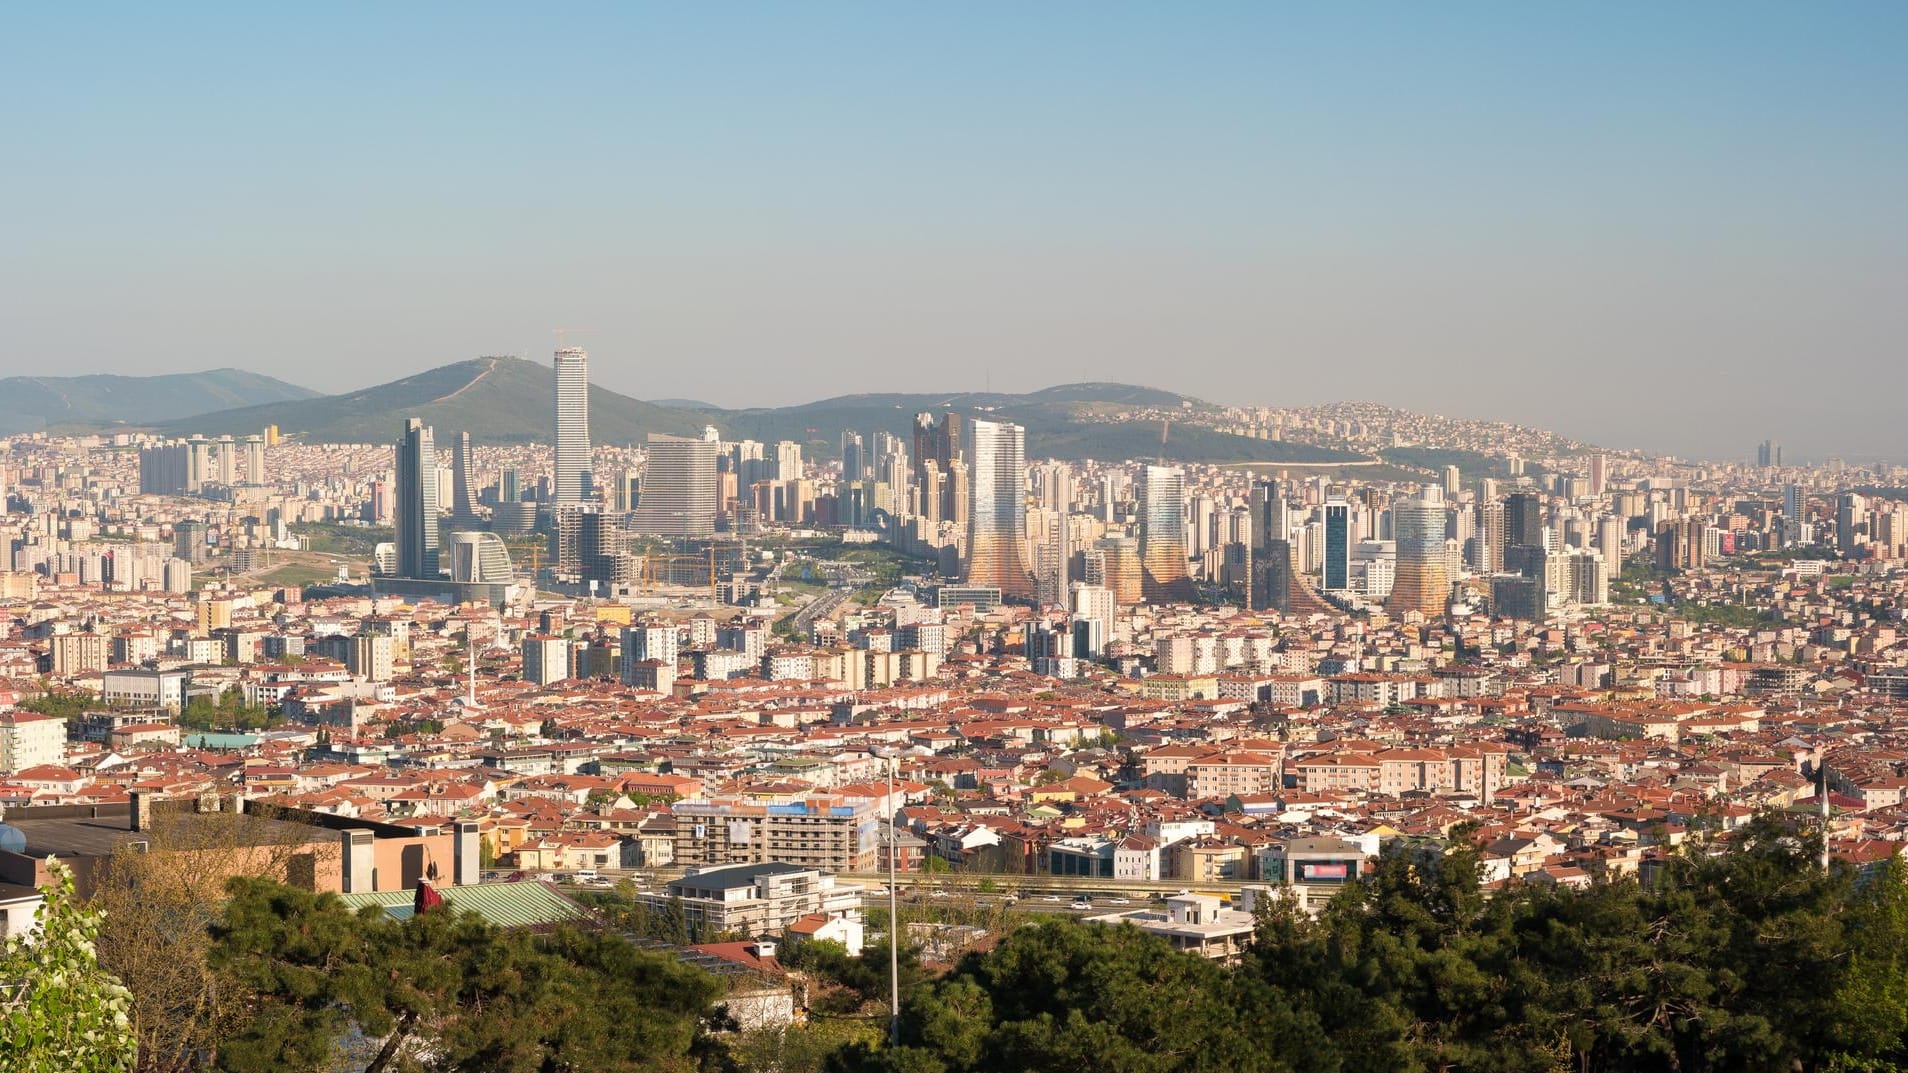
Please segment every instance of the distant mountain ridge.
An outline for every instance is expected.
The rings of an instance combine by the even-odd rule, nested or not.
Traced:
[[[1172,425],[1138,411],[1178,412],[1209,407],[1199,400],[1158,389],[1123,384],[1087,383],[1062,385],[1024,394],[986,392],[857,394],[786,407],[729,410],[674,399],[666,404],[643,402],[592,384],[590,396],[591,439],[600,444],[638,444],[651,432],[694,436],[713,424],[726,438],[801,442],[811,458],[834,457],[844,430],[870,437],[881,430],[908,439],[916,412],[955,412],[1016,422],[1028,428],[1028,458],[1123,460],[1150,456],[1186,461],[1263,462],[1332,462],[1364,460],[1364,456],[1322,447],[1254,439],[1200,427]],[[552,370],[546,365],[512,357],[485,357],[452,363],[379,385],[332,396],[270,402],[156,422],[157,429],[168,434],[246,434],[275,424],[282,434],[313,442],[394,442],[405,418],[416,416],[445,434],[466,430],[479,443],[549,442],[552,429]]]
[[[497,443],[549,442],[553,417],[552,370],[547,366],[515,357],[482,357],[445,365],[383,384],[338,395],[244,407],[165,423],[160,429],[171,434],[236,434],[276,424],[282,434],[310,441],[370,443],[395,441],[405,419],[415,415],[442,432],[469,431],[476,442]],[[590,418],[592,439],[599,443],[637,443],[650,431],[684,434],[700,433],[705,422],[686,411],[664,408],[591,385]]]
[[[30,433],[71,426],[105,430],[120,426],[140,427],[230,408],[318,398],[320,393],[275,378],[238,369],[224,368],[191,373],[138,376],[100,374],[73,376],[19,376],[0,378],[0,435]]]

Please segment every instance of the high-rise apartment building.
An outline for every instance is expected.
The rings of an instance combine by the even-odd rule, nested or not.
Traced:
[[[804,464],[801,444],[793,441],[779,441],[776,445],[776,479],[782,481],[793,481],[802,479],[804,475]]]
[[[1507,512],[1503,503],[1494,501],[1478,503],[1476,510],[1476,524],[1473,540],[1473,565],[1477,573],[1487,576],[1502,572],[1505,568],[1505,549],[1507,545]]]
[[[1179,468],[1149,465],[1141,468],[1139,494],[1139,529],[1143,598],[1153,602],[1183,602],[1192,599],[1192,586],[1187,571],[1189,541],[1187,527],[1184,471]]]
[[[559,503],[577,503],[587,498],[590,490],[591,446],[588,419],[588,361],[586,351],[580,348],[566,348],[557,351],[554,358],[554,500]]]
[[[397,445],[396,513],[397,576],[416,579],[436,579],[439,573],[439,513],[437,472],[432,429],[416,417],[406,421],[403,437]]]
[[[630,528],[637,533],[689,538],[712,536],[717,512],[716,442],[709,440],[650,433],[647,442],[647,463],[641,486],[642,491]]]
[[[1029,600],[1035,595],[1024,551],[1026,540],[1024,474],[1025,428],[1009,423],[973,419],[967,449],[971,495],[968,517],[968,545],[964,583],[970,587],[997,587],[1005,597]]]

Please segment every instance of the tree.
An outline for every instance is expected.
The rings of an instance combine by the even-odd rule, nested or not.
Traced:
[[[1032,1071],[1105,1070],[1109,1073],[1177,1073],[1183,1071],[1268,1071],[1333,1068],[1330,1045],[1270,989],[1240,992],[1235,978],[1213,962],[1172,950],[1165,942],[1129,928],[1053,922],[1019,928],[988,955],[969,954],[951,975],[905,998],[901,1048],[882,1053],[865,1046],[846,1049],[835,1060],[836,1068],[879,1068],[936,1073],[1005,1069]]]
[[[100,966],[93,949],[103,913],[79,904],[71,871],[51,857],[46,864],[52,880],[43,889],[44,900],[36,915],[36,932],[9,939],[0,953],[0,1054],[9,1073],[117,1073],[132,1069],[138,1052],[129,1017],[131,996],[122,983]]]
[[[208,929],[216,920],[228,878],[237,873],[287,880],[317,869],[317,858],[337,853],[334,843],[311,844],[302,828],[242,812],[172,812],[155,810],[141,850],[122,844],[98,876],[92,902],[106,914],[98,939],[100,962],[127,984],[134,996],[132,1012],[142,1071],[196,1070],[244,1015],[237,995],[223,984],[210,962],[213,944]]]
[[[689,1070],[696,1026],[721,991],[716,979],[674,960],[637,949],[617,936],[562,928],[546,936],[500,929],[476,916],[439,908],[398,921],[377,908],[352,915],[337,898],[253,878],[233,879],[224,920],[214,928],[214,962],[252,996],[252,1017],[218,1054],[221,1067],[232,1071],[325,1070],[334,1067],[340,1042],[354,1032],[376,1043],[364,1073],[411,1066],[510,1073],[564,1073],[587,1070]]]

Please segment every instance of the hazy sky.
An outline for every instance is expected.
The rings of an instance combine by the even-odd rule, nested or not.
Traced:
[[[596,382],[630,394],[762,406],[864,390],[1028,389],[1087,378],[1138,382],[1223,400],[1294,404],[1349,398],[1538,424],[1609,444],[1744,458],[1769,434],[1796,456],[1908,456],[1908,3],[1227,3],[1143,4],[8,4],[0,22],[0,374],[178,371],[231,364],[338,391],[488,352],[548,359],[554,326],[584,327]]]

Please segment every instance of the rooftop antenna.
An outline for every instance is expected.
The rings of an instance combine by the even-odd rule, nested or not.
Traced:
[[[551,329],[556,336],[558,349],[564,349],[566,333],[576,332],[581,333],[596,332],[594,328],[570,327],[560,327]]]

